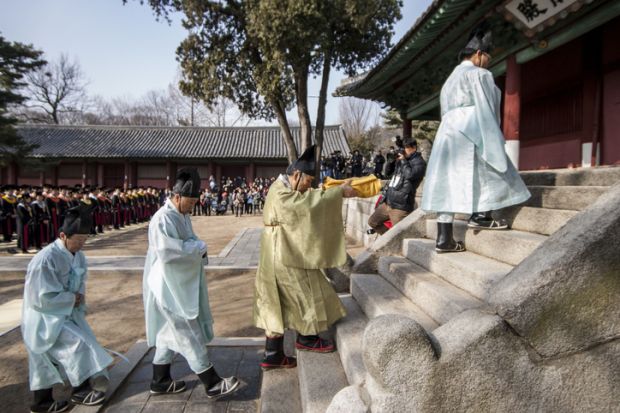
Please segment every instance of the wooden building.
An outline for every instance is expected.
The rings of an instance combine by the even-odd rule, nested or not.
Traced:
[[[221,177],[244,177],[250,182],[256,177],[270,178],[284,172],[287,165],[287,152],[278,127],[242,127],[220,128],[188,127],[88,126],[74,126],[24,125],[18,127],[18,132],[27,142],[39,145],[32,153],[32,157],[41,161],[36,167],[15,163],[0,169],[0,180],[1,184],[32,185],[77,185],[107,187],[122,187],[153,186],[159,188],[170,188],[178,169],[187,166],[192,166],[198,169],[205,187],[211,174],[219,181]],[[340,126],[326,126],[324,136],[324,154],[339,150],[348,155],[350,151],[346,136]],[[299,148],[299,128],[292,128],[294,138]]]
[[[459,50],[465,46],[471,29],[484,19],[492,25],[494,49],[490,68],[502,93],[502,125],[506,140],[506,149],[514,164],[523,170],[620,163],[620,0],[435,0],[404,37],[377,66],[364,75],[347,80],[335,94],[375,100],[398,110],[404,120],[404,135],[411,134],[411,120],[439,119],[439,93],[443,83],[456,65]]]

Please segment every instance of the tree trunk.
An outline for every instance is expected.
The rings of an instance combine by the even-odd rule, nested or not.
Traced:
[[[276,99],[270,99],[270,103],[273,108],[280,126],[281,131],[284,142],[287,148],[287,152],[289,164],[295,161],[298,157],[297,151],[286,115],[286,111],[284,107],[280,101]]]
[[[304,66],[306,67],[295,69],[295,75],[296,101],[300,126],[300,152],[302,152],[312,144],[311,140],[312,130],[311,122],[307,104],[308,92],[308,66]]]
[[[316,156],[316,162],[315,171],[316,177],[320,177],[320,168],[322,152],[322,148],[324,139],[325,113],[325,109],[327,100],[327,92],[331,67],[332,55],[332,49],[328,49],[325,53],[319,97],[317,113],[317,118],[315,128]],[[315,179],[315,182],[319,183],[319,179]]]
[[[51,115],[53,123],[57,125],[59,124],[58,110],[56,106],[52,106]]]

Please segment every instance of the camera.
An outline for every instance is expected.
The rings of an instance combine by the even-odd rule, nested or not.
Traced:
[[[394,143],[397,148],[395,152],[397,153],[395,154],[404,154],[404,146],[402,138],[398,135],[397,135],[392,138],[392,142]]]

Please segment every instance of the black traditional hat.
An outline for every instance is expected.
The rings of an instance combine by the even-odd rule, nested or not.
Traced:
[[[493,48],[492,39],[492,35],[491,30],[489,24],[485,21],[483,21],[474,28],[471,33],[467,44],[464,49],[473,53],[479,50],[486,53],[490,53]]]
[[[176,181],[173,187],[172,192],[181,196],[186,197],[195,198],[199,198],[200,194],[200,183],[201,185],[200,177],[198,171],[194,168],[184,168],[179,170],[176,177]]]
[[[296,169],[303,173],[310,176],[315,176],[315,153],[316,145],[312,145],[305,150],[302,155],[287,168],[287,172],[290,176]]]
[[[90,233],[93,221],[92,214],[92,207],[82,204],[81,205],[68,209],[66,213],[65,219],[60,231],[69,236],[76,234],[88,234]]]

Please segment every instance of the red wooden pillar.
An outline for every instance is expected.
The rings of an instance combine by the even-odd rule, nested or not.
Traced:
[[[209,161],[208,163],[208,167],[209,179],[212,175],[215,179],[216,170],[215,172],[215,164],[213,161]]]
[[[170,190],[172,186],[171,185],[171,180],[175,178],[173,175],[172,167],[172,163],[169,159],[166,162],[166,189]]]
[[[245,175],[246,181],[249,185],[254,180],[255,172],[255,166],[254,162],[250,162],[250,164],[246,165],[245,168]]]
[[[12,185],[17,185],[17,177],[16,164],[12,161],[7,167],[7,184]]]
[[[43,170],[39,172],[39,186],[41,187],[45,185],[45,173]]]
[[[610,93],[608,88],[603,89],[603,85],[602,50],[603,40],[599,31],[594,31],[585,35],[584,39],[583,54],[583,112],[582,159],[581,166],[586,167],[595,166],[599,164],[599,149],[601,128],[603,95]]]
[[[176,181],[176,178],[178,170],[178,163],[176,162],[172,162],[171,165],[171,189],[172,187]]]
[[[403,117],[403,139],[408,139],[412,137],[412,121],[404,116]]]
[[[59,168],[57,164],[56,166],[52,167],[52,185],[56,187],[58,187],[58,182]]]
[[[521,66],[517,63],[515,55],[512,55],[507,58],[507,63],[506,78],[504,96],[503,131],[506,141],[506,153],[516,168],[519,169],[519,160],[520,144],[519,140],[520,128],[521,88]]]
[[[222,168],[220,164],[216,164],[216,174],[215,179],[216,177],[216,183],[218,186],[218,187],[220,186],[220,182],[222,175]]]
[[[130,183],[134,188],[138,187],[138,165],[135,161],[131,163],[131,168]]]
[[[97,163],[97,178],[96,176],[97,185],[99,188],[103,188],[104,184],[104,165],[101,163]]]
[[[83,188],[84,187],[86,186],[87,174],[87,161],[85,160],[83,160],[82,165],[82,180],[81,184]]]
[[[130,184],[129,180],[131,173],[131,167],[129,161],[125,160],[124,163],[124,178],[123,185],[124,191],[125,191],[130,188]]]

